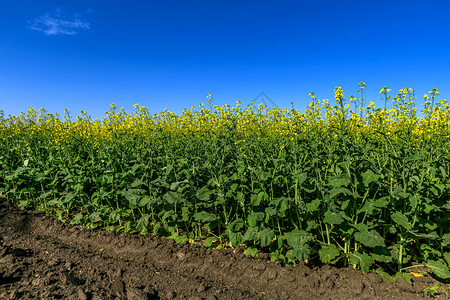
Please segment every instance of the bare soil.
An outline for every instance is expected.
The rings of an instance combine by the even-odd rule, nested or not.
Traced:
[[[430,299],[423,289],[432,286],[437,281],[430,276],[414,277],[412,286],[403,279],[393,283],[383,282],[376,273],[363,274],[352,268],[338,268],[327,266],[310,268],[306,263],[295,266],[282,266],[269,262],[269,254],[261,254],[256,259],[243,254],[241,249],[209,250],[201,246],[194,247],[187,244],[177,244],[170,240],[151,235],[134,235],[96,230],[89,230],[67,225],[38,211],[30,213],[16,209],[4,201],[0,201],[0,299],[199,299],[390,299]],[[446,295],[437,293],[437,298],[444,299]]]

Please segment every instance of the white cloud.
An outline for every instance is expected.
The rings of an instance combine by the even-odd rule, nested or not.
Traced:
[[[79,30],[85,30],[90,28],[90,23],[86,21],[82,20],[77,17],[70,19],[63,19],[61,16],[61,11],[59,8],[56,12],[56,18],[47,13],[39,17],[34,20],[29,22],[29,28],[33,30],[40,31],[48,35],[59,35],[57,34],[72,35],[77,34]]]

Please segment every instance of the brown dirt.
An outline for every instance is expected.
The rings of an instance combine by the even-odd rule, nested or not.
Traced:
[[[28,213],[9,206],[6,202],[0,200],[0,299],[208,299],[409,299],[430,298],[422,291],[437,281],[428,276],[414,278],[412,286],[403,280],[393,283],[383,282],[377,274],[371,273],[365,275],[351,268],[336,268],[328,266],[311,268],[304,264],[285,267],[268,262],[269,256],[262,253],[257,259],[242,254],[242,249],[208,250],[203,247],[177,244],[172,241],[150,235],[145,236],[83,229],[67,226],[55,219],[38,212]],[[446,295],[440,294],[442,300]]]

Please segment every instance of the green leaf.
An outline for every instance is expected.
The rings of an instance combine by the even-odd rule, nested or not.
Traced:
[[[75,215],[73,219],[71,220],[70,225],[73,225],[80,224],[84,218],[83,213],[82,214],[81,212],[76,215]]]
[[[141,196],[138,194],[136,193],[139,191],[132,189],[126,191],[124,191],[123,194],[128,201],[129,201],[131,207],[136,206],[138,201],[140,200]]]
[[[140,179],[138,178],[137,177],[131,185],[131,188],[135,188],[140,187],[143,185],[145,186],[146,184]]]
[[[149,202],[150,204],[151,198],[148,196],[144,196],[139,200],[138,205],[139,207],[143,207],[147,205]]]
[[[69,192],[69,193],[65,195],[65,196],[61,198],[61,202],[63,203],[67,203],[71,201],[71,200],[75,198],[75,194],[74,194],[71,192]]]
[[[356,241],[357,241],[368,247],[372,248],[378,246],[385,246],[385,242],[383,237],[376,231],[374,230],[370,230],[372,231],[361,233],[362,232],[357,232],[354,236]]]
[[[333,198],[338,195],[340,194],[344,194],[353,196],[353,194],[349,189],[342,187],[338,188],[333,188],[330,192],[330,197]]]
[[[373,203],[375,207],[379,208],[383,208],[387,206],[389,204],[390,200],[389,196],[387,196],[380,198],[376,199]]]
[[[340,253],[340,252],[336,246],[337,245],[332,244],[331,245],[327,245],[323,246],[322,247],[318,252],[320,257],[321,262],[327,264],[332,263],[335,259],[339,257]]]
[[[244,225],[244,221],[240,218],[237,218],[227,226],[228,229],[233,232],[237,232],[241,230]]]
[[[244,254],[249,255],[253,256],[251,257],[256,257],[258,253],[258,249],[254,247],[249,247],[244,250]]]
[[[304,245],[300,247],[294,247],[293,250],[292,248],[294,257],[300,261],[303,261],[309,259],[311,250],[310,249],[309,245]]]
[[[188,242],[189,238],[185,235],[177,235],[179,236],[175,236],[173,239],[175,242],[179,244]]]
[[[252,194],[250,198],[251,204],[253,206],[259,206],[261,201],[261,200],[258,195]]]
[[[175,191],[181,184],[185,183],[189,183],[189,182],[187,179],[185,180],[171,183],[170,188],[170,190]]]
[[[235,233],[237,232],[228,231],[228,235],[231,243],[233,247],[238,247],[242,245],[243,241],[243,237],[241,233],[239,232]]]
[[[442,237],[442,246],[449,246],[450,244],[450,233],[446,233],[448,234],[444,234]]]
[[[287,240],[288,245],[294,248],[299,248],[306,244],[310,241],[313,240],[312,234],[298,229],[294,229],[294,230],[284,235]]]
[[[133,166],[131,170],[131,174],[132,174],[134,175],[138,169],[142,168],[142,164],[138,163],[134,165]]]
[[[243,238],[244,240],[244,242],[250,241],[255,242],[259,240],[259,237],[257,228],[253,227],[249,227],[245,233]]]
[[[362,233],[365,233],[369,231],[367,225],[363,223],[357,223],[359,224],[354,224],[353,227],[357,230]]]
[[[380,276],[383,282],[391,282],[391,283],[395,282],[395,279],[382,269],[380,268],[378,268],[375,272]]]
[[[263,247],[268,247],[272,240],[275,236],[274,232],[270,229],[266,228],[258,233],[259,237],[261,241],[261,246]]]
[[[30,205],[32,203],[29,201],[25,200],[21,200],[18,205],[19,208],[24,209]]]
[[[334,224],[336,225],[340,224],[344,221],[340,214],[334,212],[328,211],[324,213],[324,218],[323,222],[330,224]]]
[[[450,252],[447,252],[443,253],[443,256],[448,265],[450,266]]]
[[[294,179],[297,180],[299,185],[303,184],[303,183],[307,178],[307,173],[303,173],[299,174],[295,174],[294,176]]]
[[[195,213],[193,217],[198,222],[204,223],[205,224],[217,221],[218,220],[218,216],[216,214],[208,213],[203,211],[201,212]]]
[[[391,262],[393,258],[392,254],[389,250],[388,248],[379,246],[375,246],[377,247],[374,247],[371,254],[372,258],[376,261],[383,262]]]
[[[354,265],[354,266],[358,266],[363,273],[368,273],[372,264],[372,259],[369,255],[357,252],[354,252],[350,254],[350,260],[349,258],[350,263]]]
[[[448,266],[447,266],[443,263],[439,261],[427,261],[425,264],[425,266],[429,269],[435,274],[439,277],[445,279],[450,278],[450,272]]]
[[[147,229],[149,224],[149,215],[143,215],[138,221],[136,227],[137,230],[141,232]]]
[[[410,273],[406,273],[398,272],[395,274],[395,278],[399,278],[403,279],[408,282],[408,283],[412,285],[411,276],[411,274]]]
[[[351,181],[350,177],[346,174],[340,174],[338,175],[329,177],[328,180],[329,185],[333,186],[334,188],[338,188],[344,186],[346,186],[351,183]]]
[[[421,233],[417,231],[415,231],[409,230],[408,233],[415,239],[428,239],[433,240],[438,239],[438,236],[436,232],[434,231],[427,233]]]
[[[253,227],[256,226],[257,226],[258,222],[260,222],[264,220],[264,218],[265,214],[262,212],[251,212],[253,213],[249,214],[247,219],[249,226]]]
[[[307,211],[310,213],[317,211],[320,206],[320,204],[323,202],[319,199],[316,199],[312,201],[311,202],[306,204]]]
[[[404,160],[404,162],[408,162],[422,160],[423,158],[423,156],[421,155],[413,155],[406,157]]]
[[[375,182],[380,178],[380,175],[376,174],[374,174],[371,170],[367,170],[366,172],[362,174],[363,179],[363,183],[365,187],[368,187],[370,183]]]
[[[408,218],[403,214],[402,213],[397,211],[397,212],[391,214],[391,219],[397,224],[408,230],[410,230],[412,227],[410,223],[408,222]]]
[[[212,193],[206,186],[200,189],[196,192],[196,197],[201,201],[208,201],[210,198],[210,196]]]
[[[182,199],[180,194],[176,192],[172,191],[168,191],[165,195],[164,193],[163,199],[167,201],[167,203],[171,204],[175,204],[180,202]]]
[[[211,247],[216,239],[215,237],[208,237],[204,242],[204,246],[207,248]]]

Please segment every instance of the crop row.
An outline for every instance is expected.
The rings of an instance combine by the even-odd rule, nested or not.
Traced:
[[[111,109],[102,120],[93,119],[84,111],[73,120],[68,112],[61,118],[42,109],[1,120],[0,135],[0,194],[23,208],[45,210],[72,224],[143,233],[154,232],[174,239],[179,242],[201,241],[207,246],[229,243],[232,247],[245,246],[248,254],[257,255],[258,251],[270,251],[273,260],[285,263],[317,259],[324,263],[352,265],[367,273],[374,266],[401,271],[417,263],[426,266],[438,276],[448,279],[450,259],[450,107],[445,99],[435,103],[438,92],[434,89],[426,96],[421,118],[417,114],[412,89],[403,89],[391,100],[387,86],[381,92],[392,107],[378,108],[372,103],[365,106],[362,92],[360,98],[352,96],[348,105],[341,88],[335,88],[336,103],[333,107],[325,100],[316,99],[313,93],[311,103],[303,113],[262,106],[241,108],[239,101],[235,107],[213,106],[208,95],[209,109],[200,104],[200,110],[186,110],[179,116],[166,111],[151,116],[146,108],[138,106],[130,114],[112,104]]]

